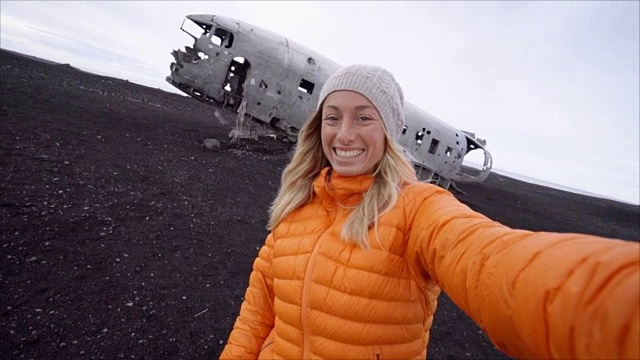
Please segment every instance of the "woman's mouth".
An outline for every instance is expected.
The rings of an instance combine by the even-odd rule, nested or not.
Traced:
[[[344,158],[351,158],[356,157],[363,153],[364,151],[363,149],[351,150],[346,150],[334,149],[335,154],[339,157]]]

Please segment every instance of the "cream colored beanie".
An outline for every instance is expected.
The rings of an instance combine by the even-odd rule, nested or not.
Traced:
[[[404,103],[404,98],[402,90],[400,86],[396,81],[391,73],[384,68],[366,65],[350,65],[339,70],[330,77],[325,84],[321,92],[317,108],[319,109],[327,96],[334,91],[347,90],[357,92],[368,98],[381,115],[387,131],[392,139],[396,139],[405,124],[403,107]]]

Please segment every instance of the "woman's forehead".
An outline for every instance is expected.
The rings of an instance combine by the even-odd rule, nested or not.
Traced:
[[[323,103],[323,108],[328,107],[343,107],[347,106],[354,107],[370,107],[375,109],[374,104],[365,96],[359,93],[354,91],[345,90],[341,90],[330,93],[325,99]]]

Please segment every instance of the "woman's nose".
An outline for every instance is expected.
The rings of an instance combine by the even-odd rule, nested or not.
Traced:
[[[354,140],[356,136],[356,133],[353,122],[349,119],[343,119],[343,121],[341,121],[337,136],[338,140],[345,142],[349,142]]]

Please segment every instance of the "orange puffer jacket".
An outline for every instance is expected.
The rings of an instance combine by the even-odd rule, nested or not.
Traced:
[[[380,218],[377,238],[373,229],[370,233],[371,248],[366,250],[340,240],[341,229],[353,205],[357,204],[372,182],[371,176],[345,177],[333,173],[327,184],[326,168],[314,182],[315,195],[310,203],[296,210],[280,223],[268,237],[254,264],[244,302],[221,358],[358,359],[425,358],[430,329],[440,288],[485,331],[497,347],[511,356],[522,358],[638,358],[640,354],[639,336],[640,318],[640,247],[638,243],[574,234],[538,233],[511,229],[489,219],[457,201],[450,193],[432,185],[421,183],[404,187],[395,206]]]

